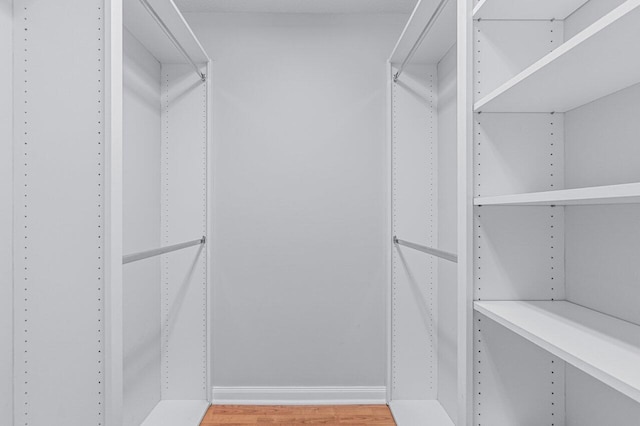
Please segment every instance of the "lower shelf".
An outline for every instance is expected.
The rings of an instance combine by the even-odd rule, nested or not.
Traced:
[[[411,426],[418,425],[441,426],[454,426],[454,424],[444,409],[438,401],[432,400],[398,400],[388,403],[395,421],[398,426]]]
[[[478,301],[474,303],[475,310],[599,380],[640,403],[640,325],[630,323],[566,301]]]
[[[206,401],[200,400],[161,400],[147,417],[141,426],[199,426],[210,404]]]

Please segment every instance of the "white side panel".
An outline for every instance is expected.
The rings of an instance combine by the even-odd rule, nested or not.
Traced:
[[[124,66],[123,117],[124,135],[123,249],[125,254],[161,247],[161,177],[161,158],[160,63],[125,29],[124,34]],[[124,295],[123,299],[124,331],[124,425],[138,426],[160,400],[161,378],[160,352],[161,348],[160,331],[161,282],[159,257],[128,264],[123,267]]]
[[[515,426],[564,425],[564,362],[477,312],[474,316],[474,424],[479,425],[504,426]]]
[[[4,207],[0,208],[0,424],[8,425],[13,424],[13,247],[13,210],[12,206],[13,192],[13,111],[13,91],[12,87],[13,49],[13,0],[1,0],[0,5],[0,118],[0,164],[0,204]]]
[[[196,239],[206,234],[207,218],[207,87],[187,65],[164,65],[162,71],[162,245],[169,245]],[[179,400],[207,400],[207,272],[204,246],[200,245],[162,256],[162,299],[161,303],[162,329],[162,399]]]
[[[619,393],[615,390],[590,376],[571,366],[567,366],[566,373],[566,426],[600,426],[605,425],[628,426],[637,426],[640,418],[640,404],[629,398]]]
[[[547,300],[562,299],[564,295],[564,210],[560,207],[477,207],[474,216],[475,238],[475,253],[474,296],[475,300]]]
[[[480,99],[563,43],[563,26],[561,21],[479,21],[474,24],[474,90],[476,100]]]
[[[475,197],[556,190],[564,188],[564,177],[563,166],[564,152],[563,148],[564,124],[563,114],[508,114],[484,113],[474,114],[475,124],[474,144],[475,174],[474,193]]]
[[[640,144],[638,140],[640,129],[640,84],[638,84],[566,113],[565,118],[566,182],[568,188],[640,182]]]
[[[435,66],[413,66],[407,68],[400,79],[393,86],[393,153],[393,232],[398,238],[432,247],[437,245],[437,123],[437,78]],[[392,400],[409,399],[435,399],[437,394],[437,259],[424,253],[396,245],[393,250],[392,341]]]
[[[457,84],[456,49],[454,46],[438,65],[438,148],[437,152],[438,172],[438,197],[437,201],[438,211],[438,248],[453,253],[457,252],[457,137],[456,104]],[[451,418],[456,420],[457,414],[457,285],[457,264],[440,259],[438,266],[438,337],[438,400]]]
[[[209,406],[208,401],[195,400],[191,401],[171,400],[164,400],[158,404],[144,421],[141,426],[197,426],[203,419]]]
[[[640,275],[640,265],[638,261],[640,250],[640,205],[612,205],[610,206],[592,206],[566,207],[567,283],[567,299],[581,305],[640,325],[640,310],[638,304],[640,300],[640,287],[637,280]]]
[[[55,2],[15,0],[14,49],[15,184],[14,188],[15,218],[14,249],[15,257],[15,363],[20,366],[15,373],[15,423],[22,425],[41,425],[50,424],[80,426],[105,425],[105,330],[104,317],[105,273],[105,209],[104,78],[105,74],[104,7],[102,0],[68,0]]]

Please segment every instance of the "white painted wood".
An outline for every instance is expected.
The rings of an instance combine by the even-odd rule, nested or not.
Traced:
[[[562,208],[520,207],[522,208],[496,207],[476,207],[474,218],[474,250],[474,299],[479,300],[548,300],[564,298],[564,212]]]
[[[543,58],[475,103],[473,110],[487,112],[564,112],[637,83],[640,75],[640,62],[636,56],[628,54],[636,48],[636,41],[640,35],[640,0],[629,0]]]
[[[116,88],[106,83],[105,57],[106,13],[104,1],[68,0],[57,2],[38,2],[15,0],[14,5],[14,185],[15,227],[13,251],[15,272],[14,315],[15,363],[14,410],[14,423],[34,425],[45,424],[94,425],[107,422],[105,380],[117,380],[117,360],[106,359],[106,340],[114,335],[106,333],[105,299],[119,296],[117,276],[106,274],[115,247],[104,245],[108,233],[117,229],[107,228],[106,219],[114,204],[106,205],[106,157],[118,152],[117,118],[107,114],[104,107],[113,107],[110,112],[117,111],[117,104],[106,105],[105,91]],[[116,121],[116,132],[106,136],[107,119]]]
[[[198,426],[203,418],[210,404],[205,400],[164,400],[159,402],[146,419],[142,422],[141,426]]]
[[[12,1],[0,1],[0,117],[4,117],[0,121],[0,156],[0,198],[3,206],[0,210],[0,284],[0,331],[0,424],[9,425],[13,423],[13,283],[13,179],[13,58],[13,16]]]
[[[545,424],[564,425],[564,362],[557,357],[531,343],[499,324],[476,312],[474,316],[474,348],[473,352],[474,374],[474,424],[497,426],[533,426]]]
[[[437,247],[448,252],[457,253],[458,234],[457,229],[457,115],[457,83],[456,50],[454,46],[439,63],[437,68],[438,82],[438,147],[437,151],[438,171],[438,198],[437,202],[438,230]],[[457,419],[458,413],[457,405],[458,387],[457,349],[458,315],[457,265],[446,261],[438,261],[438,328],[438,400],[452,420]]]
[[[449,0],[445,7],[416,52],[411,63],[416,64],[436,64],[455,43],[456,0]],[[418,41],[421,34],[437,7],[439,1],[420,0],[416,6],[388,61],[394,65],[398,65],[404,61],[413,47]]]
[[[438,171],[437,166],[437,71],[434,66],[407,66],[401,78],[393,86],[392,108],[393,112],[393,235],[431,247],[436,246],[438,233],[437,210]],[[397,245],[393,249],[393,281],[392,332],[393,356],[392,399],[428,400],[437,398],[437,319],[438,259],[419,251]]]
[[[454,423],[439,402],[435,400],[395,400],[389,403],[389,407],[391,411],[395,421],[398,426],[415,426],[419,425],[440,426],[453,426]]]
[[[124,26],[162,63],[185,63],[185,58],[169,39],[161,28],[147,11],[139,0],[123,0],[124,8]],[[149,0],[149,3],[196,64],[205,66],[209,59],[206,53],[184,18],[172,0]]]
[[[107,284],[105,291],[105,325],[106,337],[105,360],[106,369],[105,388],[105,402],[106,426],[119,426],[123,424],[124,357],[123,318],[123,273],[121,260],[123,252],[123,97],[123,43],[122,0],[104,0],[105,45],[104,45],[106,70],[105,75],[105,158],[106,162],[105,173],[105,280]]]
[[[637,367],[640,363],[640,326],[611,317],[566,301],[544,302],[504,301],[474,302],[475,310],[490,318],[503,326],[596,378],[640,403],[640,371]]]
[[[162,64],[162,118],[161,213],[162,245],[167,246],[205,234],[207,229],[207,111],[207,87],[188,65]],[[162,400],[205,400],[207,396],[207,337],[208,333],[207,312],[208,279],[204,244],[161,255],[162,279],[161,315],[162,349]]]
[[[597,187],[568,189],[533,193],[480,197],[474,198],[474,204],[486,206],[495,205],[575,205],[608,204],[640,203],[640,183],[612,185]]]
[[[636,401],[621,394],[614,389],[572,366],[567,364],[566,375],[566,426],[591,426],[614,425],[635,426],[640,418],[640,405]]]
[[[474,179],[474,193],[476,197],[483,197],[507,194],[517,194],[565,188],[564,170],[564,114],[528,114],[513,113],[509,114],[474,114]]]
[[[123,159],[123,251],[127,254],[150,248],[161,247],[161,101],[161,65],[126,28],[124,32],[123,107],[124,152]],[[126,265],[123,269],[124,294],[123,301],[124,331],[124,385],[123,426],[138,426],[157,404],[160,400],[161,378],[161,331],[160,313],[161,303],[161,263],[159,257]]]
[[[473,362],[474,343],[473,334],[473,278],[474,266],[473,183],[474,179],[473,154],[473,123],[472,108],[474,96],[474,52],[472,10],[473,0],[458,1],[456,22],[457,30],[456,60],[457,66],[456,118],[457,134],[456,152],[457,162],[457,209],[456,222],[458,235],[457,240],[458,265],[457,272],[457,377],[457,403],[458,407],[457,424],[461,426],[471,426],[473,419],[473,373],[474,369]]]
[[[624,3],[627,0],[599,0],[595,1],[588,1],[566,18],[563,23],[565,30],[565,40],[568,40],[612,10]]]
[[[637,136],[640,132],[640,121],[636,118],[640,116],[640,83],[633,86],[569,112],[565,114],[565,148],[566,188],[575,188],[640,182],[640,147]]]
[[[473,22],[473,60],[474,71],[473,75],[474,95],[476,101],[487,95],[551,52],[563,43],[563,21],[516,21],[500,20],[496,21],[482,20]]]
[[[386,386],[380,386],[367,387],[363,386],[321,387],[236,387],[214,386],[212,390],[212,404],[222,405],[226,404],[255,405],[335,405],[384,404],[386,400]]]
[[[589,0],[522,0],[518,1],[504,0],[480,0],[473,9],[473,19],[480,19],[524,20],[549,20],[551,19],[562,20],[566,18]]]

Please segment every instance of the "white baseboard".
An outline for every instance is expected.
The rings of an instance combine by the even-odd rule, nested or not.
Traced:
[[[386,404],[386,390],[385,386],[375,387],[356,387],[213,387],[213,399],[212,404],[217,405],[227,404],[250,405],[325,405]]]

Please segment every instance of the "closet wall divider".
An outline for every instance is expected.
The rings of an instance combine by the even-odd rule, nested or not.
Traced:
[[[0,424],[141,425],[198,424],[209,404],[209,306],[207,236],[209,126],[209,59],[172,0],[69,0],[50,2],[16,1],[3,2],[0,10],[2,26],[2,115],[14,121],[2,121],[1,134],[13,143],[2,144],[2,159],[12,167],[3,167],[2,194],[14,207],[2,210],[2,240],[12,242],[12,247],[2,246],[0,271],[3,295],[14,309],[2,309],[1,336],[12,335],[13,344],[2,345]],[[144,252],[200,238],[203,243],[156,257],[139,256],[123,266],[123,255]]]

